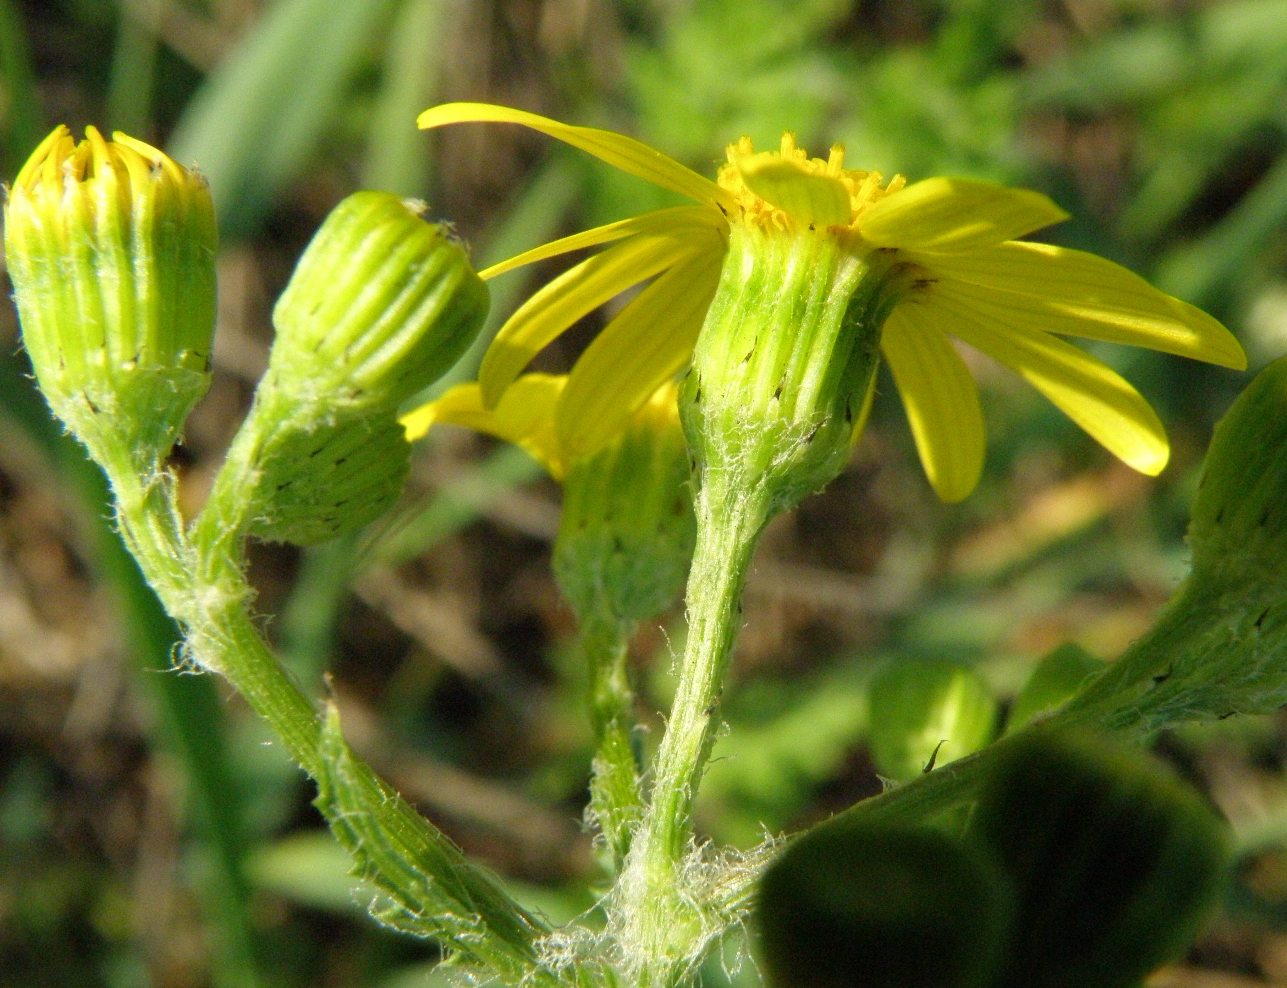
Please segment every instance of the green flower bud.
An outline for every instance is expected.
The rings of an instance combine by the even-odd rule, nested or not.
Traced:
[[[673,603],[682,589],[692,556],[695,531],[686,447],[678,422],[675,387],[667,385],[631,417],[622,433],[599,451],[583,459],[571,459],[564,480],[564,501],[559,531],[554,548],[554,573],[561,589],[579,615],[599,614],[626,627],[655,616]]]
[[[686,446],[678,419],[676,386],[668,381],[619,425],[604,444],[588,454],[567,447],[553,423],[568,378],[532,372],[517,379],[494,407],[487,407],[478,383],[459,384],[402,419],[411,440],[420,438],[437,423],[475,428],[523,447],[563,484],[564,496],[560,526],[554,549],[553,571],[562,590],[580,618],[626,628],[656,615],[672,604],[682,588],[692,556],[695,530]]]
[[[477,335],[488,306],[487,290],[446,228],[422,221],[414,206],[390,194],[367,191],[350,195],[330,214],[303,255],[274,312],[278,333],[251,412],[237,437],[210,501],[215,505],[202,532],[212,540],[233,529],[298,543],[316,542],[363,525],[388,510],[400,491],[408,469],[410,447],[396,418],[401,404],[447,371]]]
[[[869,686],[871,756],[878,772],[886,778],[904,782],[914,778],[936,765],[942,765],[979,750],[994,738],[998,704],[984,681],[973,669],[944,660],[892,662],[876,675]]]
[[[996,984],[1043,988],[1085,985],[1097,988],[1134,988],[1152,969],[1182,953],[1217,897],[1227,856],[1224,830],[1198,797],[1151,757],[1090,737],[1039,733],[1007,752],[985,784],[974,816],[972,834],[1009,874],[1016,897],[1016,928],[1005,953],[1003,975]]]
[[[445,374],[477,336],[489,305],[487,290],[468,262],[467,255],[445,226],[427,223],[419,216],[420,205],[387,193],[364,191],[350,195],[332,211],[309,245],[273,312],[277,330],[267,378],[271,387],[317,409],[362,408],[395,408]]]
[[[150,146],[117,132],[109,143],[91,126],[80,143],[61,125],[39,146],[15,179],[5,203],[5,247],[26,347],[40,387],[55,412],[92,449],[106,434],[125,442],[133,454],[150,461],[168,452],[191,408],[207,390],[215,310],[216,226],[211,198],[205,181]]]
[[[871,824],[851,817],[823,823],[794,841],[765,874],[760,885],[758,924],[765,967],[774,988],[850,988],[861,985],[883,988],[983,988],[989,986],[1012,915],[1006,880],[994,863],[976,847],[934,830]]]

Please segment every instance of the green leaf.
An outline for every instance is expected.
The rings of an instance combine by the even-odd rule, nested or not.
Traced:
[[[1056,648],[1041,659],[1016,697],[1008,713],[1005,733],[1012,733],[1043,714],[1047,714],[1067,701],[1088,678],[1104,669],[1104,663],[1076,644],[1068,643]]]
[[[1071,985],[1093,985],[1097,988],[1133,988],[1150,970],[1179,954],[1191,939],[1219,891],[1226,858],[1226,838],[1221,826],[1196,795],[1151,758],[1091,737],[1037,733],[999,759],[981,796],[970,833],[1006,868],[1016,896],[1014,933],[1006,947],[998,988],[1060,988]]]
[[[1287,703],[1287,567],[1282,566],[1287,550],[1287,357],[1263,369],[1216,428],[1191,526],[1194,570],[1152,628],[1041,725],[1026,727],[979,752],[854,807],[845,814],[871,820],[919,820],[977,800],[979,787],[997,758],[1024,743],[1034,730],[1057,726],[1105,729],[1126,740],[1143,741],[1171,724],[1218,720],[1235,713],[1270,713]]]
[[[988,984],[1011,916],[1006,879],[985,854],[937,830],[867,824],[851,819],[822,824],[794,842],[766,872],[761,883],[758,919],[763,959],[772,984],[778,988],[979,988]]]
[[[1067,717],[1146,735],[1176,722],[1219,719],[1232,713],[1270,713],[1287,703],[1287,569],[1282,562],[1287,556],[1287,358],[1281,358],[1260,372],[1216,427],[1190,525],[1194,570],[1153,629],[1068,704]]]
[[[946,764],[981,748],[994,738],[998,706],[986,683],[973,669],[943,660],[895,661],[887,665],[870,684],[870,741],[872,758],[880,775],[904,782],[930,770],[933,765]]]

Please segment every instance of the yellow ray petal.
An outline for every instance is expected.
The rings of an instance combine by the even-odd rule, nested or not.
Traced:
[[[703,251],[664,274],[642,291],[601,333],[576,363],[558,408],[556,426],[562,443],[573,456],[589,455],[621,429],[632,412],[687,363],[718,281],[722,258]]]
[[[484,355],[479,377],[485,402],[492,406],[536,354],[579,319],[616,295],[678,262],[698,249],[723,256],[723,241],[711,230],[705,243],[692,233],[676,235],[666,232],[635,236],[586,259],[544,286],[516,311],[502,327]]]
[[[931,294],[923,304],[927,311],[923,318],[938,320],[939,327],[1019,373],[1110,452],[1136,470],[1154,476],[1164,468],[1169,457],[1169,445],[1162,424],[1150,406],[1133,387],[1109,367],[1070,344],[1047,334],[1016,331],[1002,325],[981,322],[972,312],[948,300]]]
[[[775,153],[762,153],[738,159],[737,168],[748,189],[806,226],[825,227],[835,225],[848,225],[851,219],[851,208],[848,188],[839,178],[809,171],[796,161],[784,159]]]
[[[430,129],[456,123],[511,123],[527,127],[582,150],[625,172],[703,203],[721,203],[731,208],[732,198],[714,183],[645,143],[610,131],[566,124],[532,113],[512,108],[484,103],[458,102],[432,107],[419,115],[416,122],[421,129]]]
[[[996,245],[1066,219],[1069,215],[1044,195],[1030,190],[1014,189],[973,180],[939,177],[918,182],[883,198],[865,209],[858,217],[858,228],[864,239],[877,246],[940,252],[966,251]]]
[[[479,384],[471,382],[454,386],[437,399],[421,406],[401,418],[408,442],[422,438],[431,427],[437,424],[457,425],[483,432],[524,448],[557,478],[561,477],[566,465],[554,429],[555,409],[567,377],[535,373],[525,375],[514,382],[494,409],[485,406]]]
[[[1239,343],[1222,324],[1197,308],[1168,296],[1120,265],[1086,252],[1042,244],[1012,242],[973,252],[951,255],[909,254],[907,259],[923,265],[942,280],[933,287],[936,294],[952,294],[965,305],[1011,326],[1144,347],[1238,369],[1246,368],[1246,357]]]
[[[929,306],[905,305],[895,310],[883,326],[881,347],[894,378],[906,412],[919,455],[929,481],[942,501],[953,503],[966,498],[976,486],[983,467],[985,448],[985,429],[975,384],[969,370],[946,336],[934,324]]]
[[[685,229],[699,230],[705,228],[723,231],[727,225],[720,213],[706,206],[693,206],[689,205],[654,211],[598,227],[548,243],[491,266],[478,273],[481,278],[487,280],[522,266],[567,253],[639,234],[670,233],[677,237],[682,236]]]

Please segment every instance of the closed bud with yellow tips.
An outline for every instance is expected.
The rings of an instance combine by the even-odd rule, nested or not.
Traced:
[[[27,351],[40,386],[54,411],[92,451],[108,435],[127,443],[132,454],[147,460],[168,452],[190,410],[208,388],[210,356],[215,317],[215,256],[217,237],[212,200],[205,180],[149,145],[117,132],[109,142],[92,126],[79,143],[65,126],[58,126],[35,151],[9,188],[5,208],[5,248]]]

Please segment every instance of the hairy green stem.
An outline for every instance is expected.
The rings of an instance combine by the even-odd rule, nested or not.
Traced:
[[[258,714],[273,726],[293,759],[315,778],[321,767],[318,755],[319,715],[313,704],[293,682],[266,645],[249,616],[247,606],[252,594],[241,571],[241,555],[226,552],[228,541],[222,538],[208,551],[197,551],[186,536],[178,509],[173,475],[155,463],[141,470],[123,444],[109,434],[92,443],[92,451],[108,475],[116,500],[117,519],[122,537],[166,609],[184,627],[190,659],[203,668],[219,672],[231,682]]]
[[[173,475],[155,462],[141,462],[124,439],[109,429],[78,430],[112,483],[120,534],[168,612],[184,628],[189,659],[202,668],[222,674],[277,733],[288,753],[323,789],[318,804],[338,836],[353,853],[361,873],[389,896],[404,928],[440,939],[513,984],[521,980],[553,987],[560,979],[541,967],[536,942],[549,931],[539,919],[518,907],[496,881],[468,861],[457,848],[418,814],[363,762],[346,751],[333,718],[328,740],[317,708],[293,681],[266,644],[250,616],[248,604],[253,594],[243,576],[239,521],[233,500],[236,484],[216,484],[214,510],[195,526],[197,540],[189,540],[178,510]],[[238,455],[228,476],[245,478],[253,457]]]
[[[685,869],[693,838],[693,809],[698,785],[715,738],[719,704],[741,614],[741,596],[758,537],[769,516],[770,503],[762,485],[745,484],[730,471],[707,471],[696,495],[697,537],[687,591],[689,630],[669,719],[654,765],[651,794],[644,821],[636,835],[619,885],[618,916],[620,942],[641,988],[655,988],[684,983],[693,947],[709,934],[700,909],[688,893]]]

